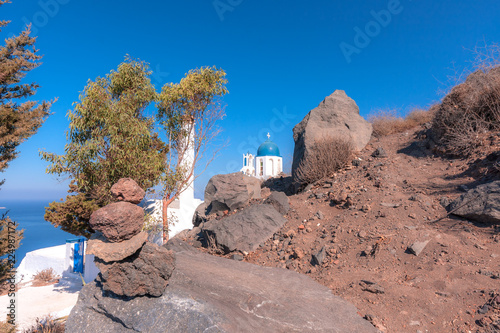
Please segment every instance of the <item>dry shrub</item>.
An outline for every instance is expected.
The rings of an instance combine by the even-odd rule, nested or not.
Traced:
[[[9,323],[5,321],[6,322],[0,322],[0,332],[5,333],[15,333],[17,329],[17,327],[16,326]],[[9,320],[8,318],[7,320]]]
[[[476,47],[473,51],[474,55],[473,68],[469,73],[465,81],[455,86],[443,99],[442,103],[434,107],[435,116],[433,122],[433,129],[437,137],[441,151],[451,156],[466,157],[481,151],[492,131],[500,131],[500,45],[496,44],[488,45],[485,42],[484,46]]]
[[[300,182],[309,184],[332,176],[337,171],[347,165],[353,156],[354,148],[351,140],[337,137],[331,138],[323,138],[315,141],[308,153],[301,161],[295,175],[295,180]]]
[[[478,70],[468,76],[465,82],[454,87],[444,98],[441,104],[435,106],[435,116],[433,122],[433,128],[445,153],[454,156],[468,156],[481,149],[490,132],[500,130],[500,66],[492,69]]]
[[[405,119],[409,122],[413,123],[416,126],[421,125],[432,122],[434,115],[433,111],[431,110],[425,110],[417,108],[415,108],[407,115]]]
[[[56,280],[58,277],[53,269],[54,268],[48,268],[38,272],[34,275],[33,280],[37,282],[41,282],[48,283]]]
[[[397,116],[397,112],[394,110],[379,110],[373,115],[369,117],[369,121],[372,123],[373,131],[373,136],[377,137],[381,137],[397,133],[400,133],[415,127],[431,121],[432,117],[431,112],[420,109],[414,109],[404,118]]]
[[[48,316],[44,318],[37,318],[35,324],[29,328],[24,330],[23,333],[65,333],[65,318],[61,318],[55,319],[50,316]]]

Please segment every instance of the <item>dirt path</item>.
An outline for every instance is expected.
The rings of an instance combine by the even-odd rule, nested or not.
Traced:
[[[59,283],[38,287],[31,286],[22,288],[17,291],[15,300],[16,308],[16,321],[19,331],[26,329],[34,325],[37,318],[44,318],[49,314],[55,319],[69,315],[70,311],[77,302],[79,291],[82,287],[81,281],[76,280],[62,279]],[[7,306],[12,299],[7,294],[0,297],[0,305],[2,305],[0,312],[0,317],[5,318],[7,314]]]

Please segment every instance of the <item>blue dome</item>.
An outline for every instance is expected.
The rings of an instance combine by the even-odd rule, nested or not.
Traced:
[[[273,142],[268,139],[263,143],[260,145],[257,151],[257,157],[260,156],[280,156],[280,154],[278,146]]]

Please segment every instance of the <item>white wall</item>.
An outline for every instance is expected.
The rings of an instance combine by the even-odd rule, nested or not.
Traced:
[[[255,167],[256,173],[256,177],[265,179],[270,177],[274,177],[278,175],[283,170],[282,165],[282,157],[272,156],[260,156],[256,158],[256,162]],[[263,176],[260,175],[260,162],[263,161]],[[274,162],[274,167],[272,166]]]
[[[22,280],[24,282],[32,280],[33,276],[37,273],[43,270],[52,268],[54,270],[55,274],[61,277],[68,277],[77,279],[81,279],[79,273],[72,273],[73,269],[73,255],[72,251],[74,243],[67,243],[62,245],[39,249],[34,251],[28,252],[21,262],[17,269],[16,278],[18,282]],[[94,262],[94,256],[86,254],[85,256],[84,275],[84,281],[87,283],[93,281],[99,272],[99,271]],[[85,241],[85,250],[87,245]]]

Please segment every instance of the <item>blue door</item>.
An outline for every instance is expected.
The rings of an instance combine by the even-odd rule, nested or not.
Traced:
[[[79,241],[75,243],[74,248],[74,253],[73,258],[74,256],[73,272],[76,273],[82,273],[83,275],[84,259],[84,241],[85,240],[81,239]]]

